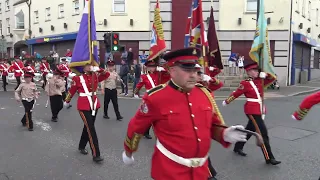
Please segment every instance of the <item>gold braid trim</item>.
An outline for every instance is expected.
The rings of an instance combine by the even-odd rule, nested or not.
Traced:
[[[136,88],[134,90],[134,94],[137,94],[138,93],[140,89]]]
[[[215,112],[217,115],[219,119],[224,126],[225,122],[219,109],[214,99],[210,93],[206,88],[202,87],[199,88],[206,94],[206,95],[215,111]]]
[[[214,78],[215,82],[212,84],[216,85],[219,85],[220,81],[218,79]]]
[[[65,99],[65,101],[69,102],[70,100],[71,102],[71,97],[72,99],[71,94],[69,91]]]
[[[127,136],[125,140],[125,143],[132,152],[137,151],[139,144],[140,140],[143,135],[135,133],[134,133],[133,137],[131,138],[133,139],[131,139]]]
[[[297,111],[299,118],[303,119],[304,117],[305,116],[306,116],[309,110],[305,108],[304,109],[300,109],[300,107]]]
[[[231,97],[228,97],[226,101],[228,104],[234,100],[236,98],[233,96],[229,96]]]

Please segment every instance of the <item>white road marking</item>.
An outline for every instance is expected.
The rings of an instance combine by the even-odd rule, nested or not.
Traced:
[[[2,110],[7,109],[3,107],[1,108],[0,109]]]

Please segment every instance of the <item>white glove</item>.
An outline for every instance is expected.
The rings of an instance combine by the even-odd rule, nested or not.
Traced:
[[[260,78],[265,79],[267,75],[265,72],[260,72],[259,75]]]
[[[227,104],[226,101],[223,101],[222,104],[224,107],[228,105]]]
[[[158,71],[164,71],[166,70],[162,67],[159,67],[159,66],[155,69]]]
[[[209,67],[209,71],[214,71],[215,68],[213,67]]]
[[[97,66],[91,66],[90,69],[90,71],[95,72],[99,71],[101,69]]]
[[[292,119],[297,120],[294,115],[291,115]]]
[[[130,165],[134,163],[134,159],[133,156],[130,158],[126,155],[125,150],[122,154],[122,157],[123,161],[126,165]]]
[[[67,107],[71,106],[70,105],[70,103],[64,102],[64,106]]]
[[[75,75],[76,77],[76,74],[74,73],[69,73],[69,76],[68,77],[72,79]]]
[[[139,98],[139,96],[135,94],[134,97],[135,98]]]
[[[246,134],[242,132],[235,130],[238,129],[244,129],[242,130],[246,129],[241,125],[237,125],[235,126],[231,126],[225,129],[223,135],[224,142],[225,141],[231,143],[241,142],[245,142],[247,141],[246,138]]]
[[[208,75],[204,74],[203,73],[202,80],[208,82],[213,79]]]

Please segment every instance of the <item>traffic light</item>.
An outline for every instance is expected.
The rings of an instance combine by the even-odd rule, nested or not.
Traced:
[[[111,51],[114,51],[115,52],[120,50],[119,43],[119,33],[112,33],[112,42]]]

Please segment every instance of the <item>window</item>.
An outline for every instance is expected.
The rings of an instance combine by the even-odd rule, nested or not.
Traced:
[[[247,0],[246,9],[246,11],[250,12],[255,11],[257,11],[257,0]]]
[[[0,13],[2,13],[2,3],[0,3]]]
[[[116,13],[125,13],[125,0],[113,0],[113,12]]]
[[[319,9],[317,7],[316,12],[316,26],[320,25],[319,24],[319,17],[320,13],[319,15]]]
[[[296,12],[298,12],[299,14],[300,10],[300,0],[296,0]]]
[[[311,20],[311,1],[309,1],[308,4],[308,19]]]
[[[7,31],[7,35],[9,35],[11,33],[10,20],[9,18],[6,18]]]
[[[5,7],[6,11],[9,11],[10,9],[9,0],[6,0],[5,3]]]
[[[39,15],[38,11],[34,11],[34,23],[39,23]]]
[[[80,0],[74,0],[73,2],[73,6],[74,10],[73,14],[76,15],[80,14],[79,1]]]
[[[51,20],[50,7],[49,7],[45,9],[45,21],[50,21]]]
[[[0,20],[0,31],[1,35],[3,35],[2,28],[2,20]]]
[[[24,14],[22,10],[21,10],[15,15],[16,21],[16,27],[14,28],[19,29],[25,29],[24,22]]]
[[[302,16],[306,17],[305,16],[306,11],[305,13],[306,10],[306,6],[305,8],[306,4],[306,0],[303,0],[302,3]]]
[[[64,16],[64,5],[62,4],[61,3],[58,7],[58,18],[63,18]]]

